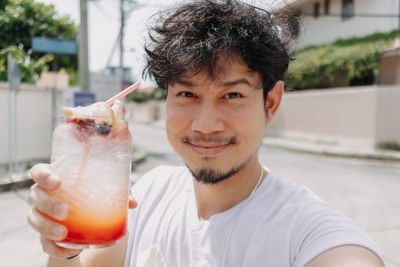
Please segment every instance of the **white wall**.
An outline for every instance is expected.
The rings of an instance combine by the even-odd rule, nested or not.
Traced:
[[[391,86],[381,86],[378,92],[377,97],[377,110],[378,110],[376,118],[376,132],[375,139],[377,143],[395,143],[400,144],[400,88]]]
[[[286,93],[282,103],[273,122],[266,130],[266,135],[286,137],[308,141],[342,145],[357,148],[371,148],[380,143],[393,142],[400,144],[400,86],[364,86],[363,87],[337,88],[330,89],[290,92]]]
[[[27,85],[23,84],[17,98],[18,107],[17,112],[18,119],[17,122],[17,144],[16,159],[19,161],[28,161],[42,159],[46,159],[50,157],[51,135],[51,91],[31,85]],[[6,164],[8,161],[9,139],[8,108],[8,83],[0,83],[0,123],[1,127],[0,136],[0,164]],[[58,107],[61,108],[62,98],[61,92],[58,95]]]
[[[354,12],[356,16],[351,18],[343,19],[339,16],[324,16],[324,0],[317,0],[313,1],[306,1],[294,7],[300,10],[304,13],[313,14],[314,3],[320,2],[320,17],[316,18],[310,15],[302,17],[302,29],[298,43],[299,48],[310,45],[314,45],[332,42],[340,38],[360,37],[377,32],[383,32],[390,31],[398,27],[399,21],[399,17],[357,17],[357,14],[398,14],[399,10],[399,1],[395,0],[354,0]],[[330,14],[341,14],[342,6],[342,0],[330,0]]]
[[[142,122],[146,123],[151,122],[158,119],[159,110],[159,106],[158,101],[148,101],[150,102],[141,103],[127,102],[125,105],[125,110],[126,120],[129,122]]]

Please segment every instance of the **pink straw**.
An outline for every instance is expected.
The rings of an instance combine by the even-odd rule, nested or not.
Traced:
[[[138,81],[125,89],[119,93],[112,97],[106,101],[104,101],[110,105],[112,105],[116,100],[120,100],[121,99],[139,87],[141,83],[142,82]]]

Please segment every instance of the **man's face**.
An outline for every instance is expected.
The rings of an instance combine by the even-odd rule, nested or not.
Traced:
[[[247,165],[258,161],[258,151],[261,144],[266,123],[266,117],[261,78],[260,74],[250,71],[245,63],[240,58],[232,61],[220,59],[217,64],[218,73],[213,80],[204,72],[170,85],[168,91],[166,110],[166,127],[168,139],[173,147],[183,159],[197,180],[207,183],[216,183],[229,177]]]

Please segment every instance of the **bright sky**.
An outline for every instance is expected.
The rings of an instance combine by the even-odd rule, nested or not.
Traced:
[[[119,31],[119,0],[88,0],[89,61],[90,71],[95,72],[100,71],[106,67],[107,61],[111,53]],[[143,66],[143,45],[146,34],[147,22],[151,15],[164,8],[182,1],[183,0],[137,0],[142,6],[132,13],[128,19],[126,25],[124,43],[125,47],[124,62],[124,67],[132,67],[134,79],[140,79]],[[34,0],[36,1],[54,5],[59,15],[69,15],[79,26],[79,0]],[[278,2],[280,0],[247,0],[246,2],[262,6],[265,8],[272,3]],[[118,46],[111,61],[111,65],[116,66],[119,64]]]

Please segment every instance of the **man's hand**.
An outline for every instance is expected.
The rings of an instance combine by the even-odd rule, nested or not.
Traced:
[[[34,206],[34,207],[27,216],[27,220],[32,227],[41,234],[41,241],[44,252],[45,252],[54,258],[63,259],[79,254],[82,250],[61,248],[63,247],[56,246],[55,241],[62,241],[67,235],[67,231],[66,227],[51,220],[47,217],[50,217],[61,221],[67,219],[69,212],[69,206],[48,193],[60,187],[61,183],[60,179],[51,171],[49,164],[36,164],[30,171],[33,179],[36,183],[31,187],[29,197]]]
[[[95,250],[86,251],[82,257],[77,257],[72,260],[67,260],[67,258],[80,254],[82,250],[62,248],[56,245],[55,242],[63,240],[67,235],[67,231],[66,227],[51,220],[50,217],[60,221],[64,220],[68,217],[69,211],[69,206],[48,193],[59,188],[61,184],[61,180],[52,171],[49,164],[36,164],[31,170],[32,179],[36,182],[31,188],[30,193],[30,199],[34,206],[27,217],[29,224],[37,231],[41,234],[41,241],[43,249],[50,257],[49,261],[47,266],[55,266],[59,267],[66,266],[122,266],[125,255],[127,243],[127,235],[116,243],[116,244],[106,248]],[[131,196],[129,199],[129,208],[133,209],[137,207],[137,203]]]

